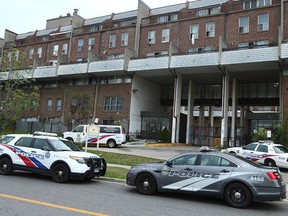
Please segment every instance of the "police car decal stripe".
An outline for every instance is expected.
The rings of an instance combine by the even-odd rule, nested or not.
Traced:
[[[229,174],[231,173],[219,174],[219,178],[205,178],[200,176],[198,177],[194,177],[180,181],[177,182],[172,184],[167,185],[161,188],[166,189],[178,190],[189,191],[198,191],[215,183],[225,180],[229,178],[239,176],[244,174],[241,172],[235,172],[231,175]]]
[[[87,142],[92,143],[96,143],[98,140],[98,138],[92,138],[87,140],[89,141]],[[103,135],[105,136],[100,136],[99,139],[100,142],[101,140],[112,136],[114,135]]]
[[[27,166],[35,168],[48,169],[46,166],[34,157],[29,156],[29,153],[28,153],[17,147],[9,145],[3,145],[15,153],[24,163]]]

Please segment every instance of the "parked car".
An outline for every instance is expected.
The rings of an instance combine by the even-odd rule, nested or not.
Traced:
[[[150,195],[156,192],[162,192],[169,191],[189,193],[195,195],[202,195],[224,199],[230,206],[238,208],[244,208],[254,201],[274,201],[286,198],[286,186],[279,168],[275,167],[266,167],[243,158],[239,156],[215,151],[210,152],[206,150],[205,152],[191,152],[181,154],[169,160],[159,163],[147,163],[134,166],[130,169],[127,175],[126,183],[131,186],[136,186],[137,191],[142,194]]]
[[[76,146],[68,140],[61,137],[54,136],[50,134],[37,134],[37,135],[25,134],[10,134],[5,136],[0,142],[0,174],[5,175],[11,174],[16,170],[30,171],[31,172],[51,176],[55,182],[63,183],[68,181],[71,179],[82,179],[88,180],[92,179],[96,176],[104,176],[106,172],[106,161],[98,155],[86,152],[83,152]]]
[[[79,125],[71,131],[68,131],[63,133],[63,137],[70,140],[74,142],[84,143],[86,142],[96,144],[97,142],[100,144],[106,144],[108,147],[113,148],[126,143],[126,137],[124,129],[122,126],[114,125]],[[97,135],[91,135],[87,134],[89,127],[96,127],[94,126],[98,127],[98,131],[99,130]]]
[[[271,141],[267,140],[269,141],[262,141],[254,142],[242,147],[236,147],[228,148],[221,151],[225,151],[224,152],[236,154],[245,158],[261,164],[267,166],[276,166],[282,168],[288,168],[288,148],[283,145],[279,144],[276,144]]]

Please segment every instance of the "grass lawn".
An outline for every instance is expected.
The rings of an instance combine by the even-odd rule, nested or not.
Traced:
[[[147,157],[131,155],[127,154],[123,154],[107,152],[96,150],[89,150],[89,152],[99,155],[104,158],[107,163],[124,165],[131,166],[142,163],[151,162],[160,162],[164,160]],[[126,179],[126,174],[127,176],[128,169],[119,167],[114,167],[108,166],[106,172],[105,177],[121,179]]]

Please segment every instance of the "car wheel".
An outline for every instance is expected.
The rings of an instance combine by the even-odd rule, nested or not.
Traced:
[[[274,160],[270,159],[266,159],[264,163],[265,166],[276,167],[276,164]]]
[[[0,160],[0,174],[5,175],[7,175],[12,174],[13,170],[13,165],[11,159],[10,159],[6,157],[2,158]]]
[[[248,206],[249,206],[252,201],[252,196],[250,191],[248,188],[248,187],[241,183],[230,183],[225,190],[224,195],[225,200],[230,206],[238,208],[244,208]]]
[[[152,175],[147,173],[143,173],[138,176],[136,180],[136,187],[139,193],[147,195],[151,195],[155,193],[157,188],[156,180],[155,179]]]
[[[51,173],[53,181],[60,183],[64,183],[68,181],[70,177],[70,174],[68,169],[66,165],[62,164],[58,164],[54,166],[52,170],[52,173]]]
[[[108,140],[107,143],[108,147],[111,148],[115,148],[116,146],[116,142],[113,140]]]

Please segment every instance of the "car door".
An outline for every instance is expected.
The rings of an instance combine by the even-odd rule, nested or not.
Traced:
[[[32,149],[31,147],[33,139],[33,137],[21,137],[14,145],[15,155],[16,156],[12,158],[13,160],[13,164],[21,166],[25,166],[32,167],[33,165],[33,164],[30,159],[31,157],[31,153]]]
[[[53,160],[51,160],[51,152],[52,148],[47,139],[43,138],[35,138],[32,144],[31,153],[31,161],[33,162],[37,169],[41,169],[43,171],[48,171],[48,170],[50,167]]]
[[[207,154],[203,154],[200,159],[199,161],[199,165],[195,167],[195,171],[194,180],[193,191],[201,192],[206,193],[206,192],[213,193],[220,193],[222,187],[224,183],[228,180],[232,173],[236,165],[225,158],[219,155]]]
[[[159,178],[158,185],[162,190],[183,190],[192,191],[193,189],[193,175],[197,158],[197,154],[190,153],[192,154],[189,154],[181,155],[169,161],[167,161],[162,170]]]

